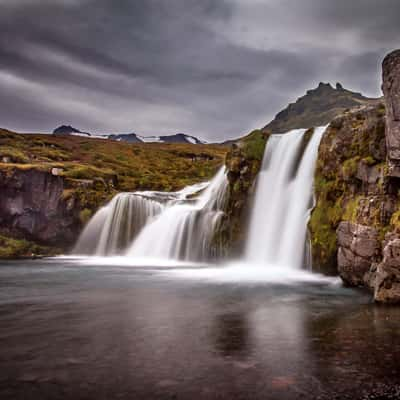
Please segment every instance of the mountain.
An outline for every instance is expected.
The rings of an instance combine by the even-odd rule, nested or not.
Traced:
[[[90,133],[82,132],[75,128],[69,125],[61,125],[60,127],[56,128],[53,132],[54,135],[59,136],[65,136],[69,135],[76,136],[86,136],[90,137],[91,135]]]
[[[200,140],[197,138],[193,136],[187,135],[183,133],[179,133],[177,134],[165,136],[158,136],[159,140],[158,141],[165,143],[183,143],[200,144],[204,144],[205,142]],[[144,139],[146,138],[142,137],[140,138]]]
[[[60,136],[81,136],[94,138],[101,139],[107,139],[116,141],[120,141],[130,143],[172,143],[201,144],[205,144],[205,142],[193,136],[182,133],[172,134],[174,135],[152,136],[142,136],[135,133],[121,134],[104,134],[96,135],[81,131],[71,126],[67,125],[62,125],[53,131],[53,135]]]
[[[131,133],[127,134],[111,134],[105,137],[108,139],[117,141],[121,141],[129,143],[139,143],[143,142],[143,141],[139,139],[138,135],[137,135],[134,133]]]
[[[267,125],[263,129],[263,131],[270,131],[274,133],[283,133],[295,128],[308,128],[326,125],[335,117],[347,110],[354,107],[369,104],[376,103],[379,99],[368,98],[359,93],[354,92],[346,89],[338,82],[334,88],[328,83],[321,82],[317,88],[307,91],[306,95],[300,98],[294,103],[289,104],[289,106],[277,114],[275,118]]]

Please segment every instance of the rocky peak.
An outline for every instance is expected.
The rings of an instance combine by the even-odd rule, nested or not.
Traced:
[[[52,132],[54,133],[52,134],[61,136],[62,135],[70,135],[77,134],[90,136],[90,134],[85,132],[83,132],[75,128],[70,125],[61,125]]]
[[[294,103],[289,104],[287,108],[278,113],[274,119],[269,124],[265,126],[264,131],[271,131],[274,133],[283,133],[296,128],[310,128],[312,127],[326,125],[337,116],[341,114],[348,109],[365,104],[375,103],[378,99],[371,99],[366,97],[359,93],[346,89],[338,82],[335,88],[329,83],[320,82],[317,88],[309,90]]]

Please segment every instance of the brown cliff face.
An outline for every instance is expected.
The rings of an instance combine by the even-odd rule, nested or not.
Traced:
[[[384,58],[383,65],[383,83],[382,88],[384,93],[387,111],[387,118],[386,141],[388,154],[389,168],[389,173],[393,176],[400,177],[400,50],[396,50]]]
[[[42,169],[29,167],[25,168],[10,166],[0,170],[0,239],[19,240],[30,243],[33,248],[37,245],[47,247],[40,250],[42,255],[55,254],[68,251],[75,242],[83,226],[94,212],[103,204],[115,194],[114,183],[96,179],[83,181],[72,180],[60,175],[60,168]],[[17,248],[14,254],[12,248],[5,252],[0,252],[0,257],[26,256],[31,254],[28,245],[21,242],[21,246],[27,249],[20,253]]]
[[[225,255],[234,256],[240,255],[244,249],[249,212],[254,190],[254,184],[262,163],[265,146],[269,137],[270,133],[256,130],[245,137],[233,144],[229,152],[227,153],[225,162],[227,171],[228,183],[225,206],[225,215],[219,230],[215,234],[214,241],[221,248],[225,249]]]
[[[310,220],[310,227],[313,249],[313,258],[317,268],[323,271],[335,268],[345,283],[351,286],[365,286],[373,291],[375,301],[387,303],[400,302],[400,158],[400,51],[396,51],[385,58],[383,65],[383,87],[385,95],[385,107],[379,104],[348,112],[332,121],[320,145],[315,181],[317,203]]]
[[[79,218],[74,208],[75,204],[74,199],[64,200],[63,194],[65,187],[64,179],[49,172],[35,169],[25,170],[14,169],[7,171],[0,171],[0,190],[2,194],[0,198],[0,223],[2,228],[30,240],[47,245],[64,247],[74,241],[80,227]]]

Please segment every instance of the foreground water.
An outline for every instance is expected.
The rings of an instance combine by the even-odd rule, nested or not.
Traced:
[[[335,280],[321,280],[301,273],[289,280],[287,275],[274,272],[262,274],[256,269],[244,272],[242,265],[223,269],[191,266],[131,267],[120,261],[56,259],[48,260],[1,263],[0,271],[0,399],[304,399],[349,399],[400,398],[400,309],[372,305],[369,294],[344,288]]]

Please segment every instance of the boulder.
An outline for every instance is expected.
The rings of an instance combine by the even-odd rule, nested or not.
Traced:
[[[375,301],[383,303],[395,303],[400,302],[400,238],[397,237],[388,241],[383,250],[383,260],[377,267],[372,280],[371,285],[374,290],[374,297]]]
[[[353,286],[360,286],[365,285],[367,279],[366,274],[368,274],[373,263],[379,259],[380,249],[380,244],[378,231],[374,227],[365,226],[346,221],[340,223],[337,230],[338,246],[338,271],[343,281],[347,284]]]

